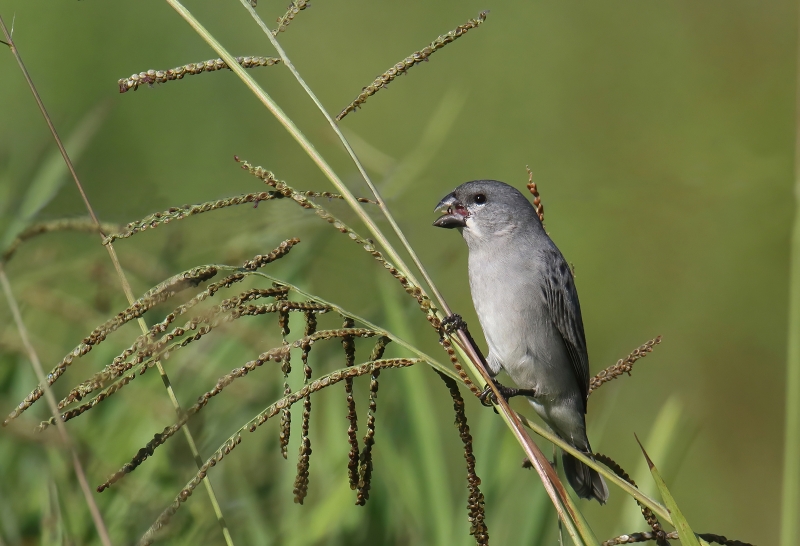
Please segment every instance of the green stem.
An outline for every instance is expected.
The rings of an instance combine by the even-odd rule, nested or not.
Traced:
[[[786,385],[785,429],[781,529],[781,546],[791,546],[797,544],[797,538],[800,534],[800,465],[800,36],[798,42],[797,95],[795,159],[795,215],[790,244],[789,308]]]

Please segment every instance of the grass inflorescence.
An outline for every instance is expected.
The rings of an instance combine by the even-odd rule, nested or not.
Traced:
[[[418,359],[394,358],[368,362],[348,368],[340,369],[325,375],[317,379],[270,405],[241,427],[221,446],[207,460],[198,472],[179,493],[169,507],[165,509],[156,521],[145,534],[140,541],[140,545],[151,544],[155,539],[155,534],[168,523],[180,507],[192,494],[210,469],[223,460],[242,440],[242,434],[247,431],[254,432],[261,426],[284,409],[291,406],[312,394],[349,378],[353,378],[373,373],[375,369],[402,368],[414,365],[422,361]]]
[[[152,86],[158,84],[181,79],[188,75],[195,75],[207,72],[212,72],[230,68],[222,59],[212,59],[197,63],[192,63],[168,70],[150,70],[136,74],[118,80],[119,92],[124,93],[131,90],[136,91],[139,86],[146,85]],[[251,68],[276,65],[282,61],[278,58],[251,56],[235,57],[238,64],[244,68]]]
[[[428,60],[433,53],[462,36],[471,29],[476,28],[483,23],[488,15],[488,11],[482,11],[476,19],[471,19],[448,33],[437,38],[426,47],[408,56],[377,77],[370,85],[366,86],[360,94],[336,116],[336,121],[340,121],[350,113],[358,109],[366,102],[368,98],[375,94],[381,89],[386,88],[395,78],[408,72],[411,67]]]
[[[661,335],[645,343],[636,349],[625,358],[620,360],[615,364],[601,371],[590,380],[589,395],[603,384],[612,380],[624,374],[630,375],[633,365],[636,361],[644,357],[653,350],[655,346],[661,343]]]
[[[286,12],[284,15],[277,19],[278,27],[272,31],[273,35],[276,36],[280,33],[285,31],[290,24],[300,11],[304,10],[311,4],[306,0],[293,0],[288,7]]]
[[[464,447],[464,456],[467,468],[467,481],[469,493],[467,505],[468,511],[468,518],[470,525],[470,534],[474,536],[477,544],[481,546],[488,546],[489,540],[488,528],[485,521],[485,503],[484,496],[480,489],[481,480],[477,475],[475,469],[475,460],[473,448],[473,440],[471,435],[464,408],[464,401],[459,391],[457,382],[450,377],[439,374],[446,385],[453,400],[453,406],[455,413],[455,423]]]

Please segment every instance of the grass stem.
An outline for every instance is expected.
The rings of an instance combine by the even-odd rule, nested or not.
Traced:
[[[786,376],[785,429],[783,475],[782,482],[781,525],[780,546],[791,546],[796,544],[800,531],[800,299],[800,64],[798,64],[797,71],[796,109],[795,176],[794,184],[795,214],[789,249],[790,264],[789,273],[789,305]],[[798,63],[800,63],[800,36],[798,38]]]

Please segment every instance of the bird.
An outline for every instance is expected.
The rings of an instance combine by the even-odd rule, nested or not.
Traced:
[[[503,369],[526,396],[540,418],[564,441],[592,457],[585,421],[589,388],[589,361],[579,300],[571,268],[547,233],[535,208],[521,192],[506,183],[494,180],[477,180],[463,183],[442,199],[433,211],[445,211],[433,224],[438,228],[459,229],[467,245],[469,284],[473,303],[489,349],[486,360],[492,379]],[[609,495],[607,485],[600,474],[566,452],[562,452],[563,468],[568,481],[580,499],[594,499],[605,505]]]

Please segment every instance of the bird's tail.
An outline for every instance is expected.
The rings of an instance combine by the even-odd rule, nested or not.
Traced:
[[[606,504],[609,494],[607,486],[601,475],[596,471],[590,468],[568,453],[563,452],[562,457],[565,475],[570,484],[576,493],[580,498],[590,499],[594,498],[602,504]]]

